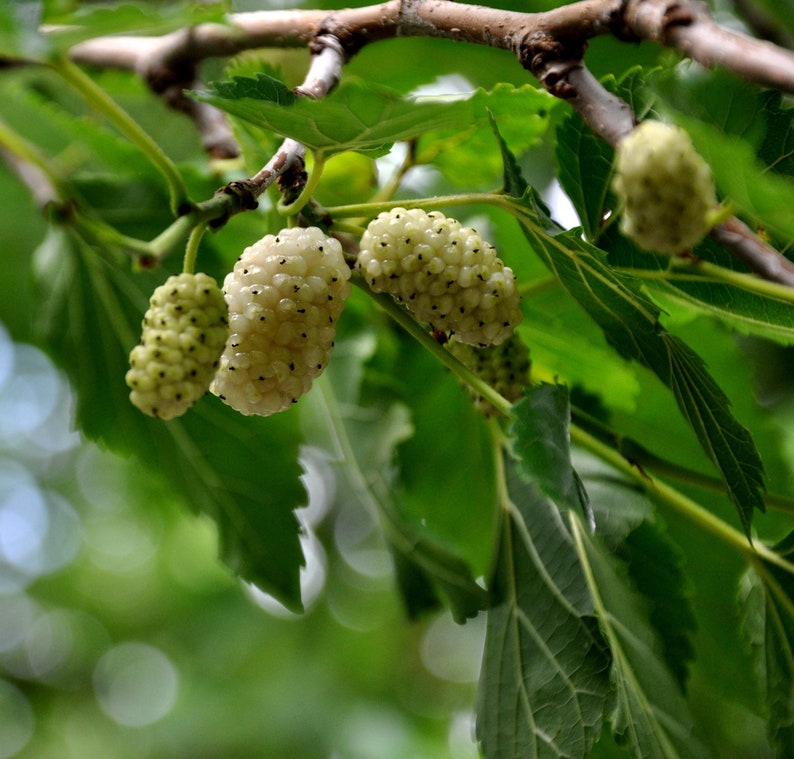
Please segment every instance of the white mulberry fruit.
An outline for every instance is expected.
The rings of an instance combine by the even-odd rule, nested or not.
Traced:
[[[476,347],[451,342],[447,344],[447,349],[484,381],[511,403],[520,399],[530,382],[530,374],[531,364],[529,350],[518,334],[514,333],[498,346]],[[493,405],[467,385],[467,390],[472,397],[476,408],[487,417],[497,416],[498,412]]]
[[[717,206],[716,192],[710,168],[704,159],[698,154],[687,133],[677,126],[647,119],[635,128],[617,147],[613,189],[624,206],[620,230],[644,249],[669,254],[678,254],[690,248],[702,239],[710,228],[709,216]]]
[[[363,277],[374,292],[388,292],[399,302],[403,303],[419,322],[428,324],[434,330],[451,334],[451,339],[471,345],[488,345],[500,343],[510,336],[521,319],[520,298],[513,273],[496,254],[495,248],[483,240],[477,232],[438,212],[427,213],[418,209],[397,208],[381,214],[371,222],[362,237],[358,261]]]
[[[171,277],[152,294],[149,307],[144,316],[140,343],[130,352],[130,368],[126,375],[126,383],[131,388],[130,401],[147,415],[167,420],[181,415],[206,393],[217,367],[228,334],[226,302],[215,279],[203,273],[182,273]]]
[[[337,322],[350,291],[350,270],[345,261],[340,243],[317,228],[288,228],[275,235],[268,235],[246,249],[224,281],[224,293],[229,310],[229,335],[211,391],[242,414],[267,416],[287,408],[309,390],[313,381],[326,367],[334,342]]]

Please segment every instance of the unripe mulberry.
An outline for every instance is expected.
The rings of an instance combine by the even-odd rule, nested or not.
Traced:
[[[453,340],[472,345],[488,345],[501,343],[510,335],[521,320],[520,300],[513,272],[496,254],[495,248],[483,240],[477,232],[440,213],[398,208],[381,214],[369,224],[362,238],[358,262],[363,276],[374,292],[388,292],[399,302],[403,303],[418,321],[428,324],[435,331],[450,333]]]
[[[193,274],[183,273],[171,277],[152,294],[149,308],[144,316],[141,341],[130,353],[130,368],[126,375],[126,383],[131,389],[130,398],[133,404],[150,416],[168,419],[181,415],[206,393],[219,364],[219,359],[228,333],[226,304],[222,292],[213,278],[203,273]]]
[[[714,183],[709,166],[697,152],[687,133],[677,126],[647,119],[634,129],[617,147],[613,188],[624,206],[620,230],[644,249],[671,254],[681,253],[699,242],[709,230],[710,224],[708,218],[717,205]]]
[[[350,290],[350,270],[345,261],[340,243],[317,228],[284,229],[276,235],[268,235],[246,249],[224,281],[224,293],[229,310],[229,336],[222,356],[219,370],[210,389],[225,402],[243,414],[269,415],[287,408],[309,390],[314,379],[325,369],[334,343],[336,324]]]
[[[520,399],[530,382],[530,372],[531,364],[529,350],[516,332],[498,346],[476,347],[451,342],[447,344],[447,349],[465,365],[507,400],[512,403]],[[493,405],[467,385],[467,389],[473,399],[476,408],[487,417],[496,416],[498,412]]]

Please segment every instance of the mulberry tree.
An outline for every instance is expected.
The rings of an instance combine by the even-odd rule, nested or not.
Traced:
[[[40,345],[67,374],[75,396],[75,425],[84,435],[166,483],[170,499],[213,519],[227,570],[301,613],[302,536],[316,532],[333,552],[333,531],[301,523],[307,450],[329,463],[339,504],[359,510],[377,527],[408,627],[441,610],[462,626],[479,615],[487,624],[475,711],[475,741],[485,759],[612,757],[791,756],[794,749],[794,603],[791,345],[794,341],[794,110],[794,12],[789,1],[603,0],[476,5],[440,0],[396,0],[355,8],[242,9],[232,2],[148,3],[16,3],[0,7],[0,156],[15,187],[46,219],[47,234],[6,263],[0,313],[14,336]],[[731,724],[731,700],[754,725],[751,750]]]

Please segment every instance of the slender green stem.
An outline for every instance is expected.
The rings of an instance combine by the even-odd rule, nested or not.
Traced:
[[[164,258],[176,248],[199,222],[192,213],[178,218],[168,227],[150,242],[150,251],[152,256],[157,260]]]
[[[55,193],[60,196],[65,195],[59,174],[53,170],[52,162],[33,145],[21,136],[4,121],[0,118],[0,146],[18,159],[37,168],[46,178]]]
[[[719,478],[702,473],[657,456],[632,438],[622,435],[599,420],[576,408],[572,408],[572,420],[576,425],[616,451],[625,459],[635,465],[659,475],[711,492],[723,494],[725,490],[724,484]],[[794,514],[794,498],[777,493],[766,493],[764,498],[766,506],[784,512]],[[538,378],[553,375],[548,370],[544,371],[541,366]],[[533,373],[539,368],[533,365]]]
[[[295,218],[310,200],[316,190],[325,167],[325,158],[320,154],[315,153],[313,156],[313,163],[311,171],[305,184],[297,198],[292,203],[286,204],[280,201],[278,205],[278,211],[285,215]]]
[[[777,566],[794,575],[794,565],[762,543],[750,543],[746,536],[686,496],[660,480],[651,480],[642,472],[632,465],[617,451],[575,425],[570,425],[571,440],[640,485],[649,498],[681,514],[713,535],[751,561],[761,559]]]
[[[755,275],[735,271],[706,261],[671,258],[669,269],[661,270],[622,268],[618,270],[639,279],[668,281],[719,282],[734,286],[748,292],[794,304],[794,288],[763,279]]]
[[[708,215],[707,220],[709,227],[713,227],[723,223],[735,215],[737,211],[736,205],[732,202],[728,202],[718,206]]]
[[[346,218],[353,217],[372,218],[385,211],[400,207],[408,209],[419,208],[425,210],[434,210],[440,207],[483,204],[489,204],[498,206],[508,211],[513,211],[509,199],[500,192],[459,194],[416,199],[390,200],[325,208],[333,218]]]
[[[355,285],[374,299],[386,313],[463,382],[468,385],[505,416],[510,416],[511,403],[492,388],[475,373],[469,369],[447,350],[419,323],[404,308],[398,304],[387,293],[374,293],[366,284],[360,276],[354,274],[352,280]]]
[[[207,226],[206,223],[199,223],[191,232],[186,248],[183,264],[183,272],[193,274],[195,270],[195,265],[201,241],[206,231]]]
[[[60,76],[84,98],[87,102],[101,113],[151,161],[165,179],[169,187],[172,212],[178,214],[190,205],[187,189],[183,179],[175,165],[162,149],[140,126],[133,118],[110,97],[87,75],[77,66],[63,56],[52,64]]]

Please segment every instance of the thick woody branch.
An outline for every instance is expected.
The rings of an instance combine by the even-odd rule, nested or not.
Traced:
[[[794,89],[794,53],[769,42],[749,37],[723,27],[714,22],[706,5],[698,0],[679,2],[675,0],[629,0],[624,16],[626,26],[640,38],[656,41],[666,46],[678,49],[694,60],[709,68],[721,66],[741,77],[761,85],[792,93]]]

